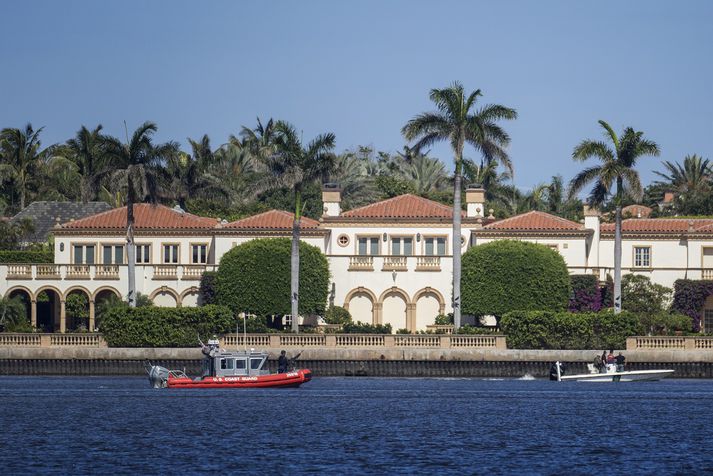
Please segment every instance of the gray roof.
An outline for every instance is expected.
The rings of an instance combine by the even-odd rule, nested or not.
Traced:
[[[30,236],[26,237],[26,242],[43,242],[47,240],[48,235],[56,224],[61,224],[71,220],[75,220],[110,210],[112,207],[104,202],[87,202],[89,203],[75,202],[38,201],[32,203],[12,218],[10,222],[15,222],[27,218],[33,221],[35,228],[35,232]]]

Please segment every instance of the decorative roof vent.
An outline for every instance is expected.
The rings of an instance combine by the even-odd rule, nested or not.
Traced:
[[[185,210],[182,209],[180,205],[179,206],[178,204],[173,207],[173,210],[181,214],[181,215],[185,214]]]

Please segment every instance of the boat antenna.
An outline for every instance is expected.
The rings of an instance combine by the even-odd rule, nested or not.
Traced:
[[[245,312],[244,311],[243,315],[244,341],[243,340],[246,354],[247,352],[247,345],[246,326],[246,319],[247,313]]]

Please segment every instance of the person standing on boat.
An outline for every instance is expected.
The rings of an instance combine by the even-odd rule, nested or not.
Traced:
[[[279,357],[278,362],[278,373],[286,373],[289,365],[289,361],[286,356],[286,351],[282,350]]]
[[[602,365],[603,365],[601,357],[597,354],[596,356],[595,354],[593,365],[597,372],[601,372],[602,370]]]
[[[617,367],[617,371],[619,372],[623,372],[625,367],[625,358],[620,351],[619,354],[616,356],[615,360]]]
[[[605,373],[606,372],[607,356],[606,351],[604,350],[601,357],[601,366],[600,371],[601,373]]]
[[[613,350],[612,348],[607,356],[606,361],[607,364],[614,364],[616,361],[616,359],[613,352]]]

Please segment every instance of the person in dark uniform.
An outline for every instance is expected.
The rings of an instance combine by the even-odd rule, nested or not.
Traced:
[[[623,372],[625,367],[625,358],[620,351],[619,354],[616,356],[615,360],[617,367],[617,371],[619,372]]]
[[[278,362],[278,373],[282,373],[287,372],[288,367],[289,365],[289,361],[286,356],[286,351],[282,350],[279,357]]]

